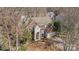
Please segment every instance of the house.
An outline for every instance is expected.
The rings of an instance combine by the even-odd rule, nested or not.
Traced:
[[[52,25],[53,24],[49,25],[52,21],[50,17],[35,17],[34,19],[34,17],[31,19],[37,23],[34,27],[34,40],[36,41],[40,40],[44,38],[48,38],[49,39],[56,34],[55,33],[54,31],[53,33],[53,29]]]
[[[22,16],[21,19],[21,23],[24,22],[25,22],[26,26],[27,29],[32,30],[33,38],[35,41],[41,40],[42,38],[46,38],[51,39],[54,35],[55,37],[56,33],[54,29],[52,23],[51,25],[52,21],[52,17],[53,19],[55,15],[55,12],[51,12],[53,11],[49,12],[48,13],[47,15],[49,16],[45,16],[41,17],[42,16],[37,17],[33,17],[27,18],[26,16]],[[61,17],[57,15],[56,14],[56,19],[55,17],[56,21],[58,19],[63,20],[61,18],[63,17]]]
[[[54,29],[53,25],[51,24],[52,22],[52,18],[48,16],[49,17],[34,17],[31,19],[37,23],[35,27],[34,28],[34,40],[37,41],[43,38],[47,38],[50,39],[54,36],[56,35],[56,31]],[[64,20],[64,16],[58,15],[55,17],[55,21],[60,21],[62,24]],[[51,14],[52,14],[52,13],[51,12]]]
[[[30,30],[32,30],[33,34],[32,32],[33,36],[33,39],[36,41],[41,40],[43,38],[49,38],[50,36],[50,38],[55,35],[55,32],[51,31],[53,30],[53,27],[49,26],[48,27],[49,23],[52,23],[52,21],[51,17],[47,16],[43,16],[45,17],[31,17],[30,21],[28,17],[27,21],[24,23],[28,23],[25,25],[29,25],[26,27]],[[25,19],[25,17],[21,17],[21,19]],[[52,12],[51,13],[52,15]]]

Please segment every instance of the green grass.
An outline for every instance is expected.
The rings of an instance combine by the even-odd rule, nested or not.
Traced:
[[[22,45],[19,49],[19,51],[26,51],[27,49],[26,45]]]

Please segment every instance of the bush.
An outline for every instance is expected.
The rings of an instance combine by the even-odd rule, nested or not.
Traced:
[[[59,32],[61,32],[61,25],[59,21],[54,21],[54,29]]]
[[[19,51],[26,51],[27,49],[26,45],[22,45],[21,47],[20,45]]]
[[[23,37],[25,41],[30,40],[32,39],[32,35],[31,31],[25,31],[23,35]]]
[[[32,40],[32,35],[31,31],[29,31],[25,30],[21,38],[20,39],[20,43],[23,44],[24,44],[28,41]]]

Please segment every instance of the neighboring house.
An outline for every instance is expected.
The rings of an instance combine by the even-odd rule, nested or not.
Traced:
[[[57,17],[56,15],[55,22],[58,22],[60,24],[57,26],[61,26],[59,28],[61,32],[64,28],[63,27],[65,23],[64,19],[65,21],[65,17],[61,15],[58,15]]]
[[[54,19],[55,15],[55,13],[53,12],[48,12],[48,16],[52,19]]]
[[[47,16],[48,16],[53,20],[55,20],[56,16],[58,16],[58,14],[59,14],[57,10],[51,11],[53,10],[49,11],[48,10]]]
[[[20,27],[24,26],[22,25],[26,23],[27,21],[28,23],[28,17],[24,15],[22,15],[18,23],[18,26]]]
[[[55,20],[58,21],[62,22],[63,24],[65,17],[61,15],[57,15],[59,16],[56,16]]]

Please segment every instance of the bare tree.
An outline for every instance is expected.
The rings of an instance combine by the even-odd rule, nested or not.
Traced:
[[[11,45],[11,40],[9,35],[10,33],[11,28],[9,26],[7,22],[9,21],[3,19],[3,23],[6,30],[8,40],[9,44],[10,52],[12,48]]]
[[[65,24],[65,29],[63,34],[65,34],[65,37],[63,38],[64,40],[64,44],[63,44],[65,52],[66,51],[76,50],[76,43],[78,39],[79,34],[78,29],[79,31],[78,27],[79,29],[78,22],[79,24],[78,20],[76,23],[75,18],[74,16],[70,16],[70,15],[66,17]],[[77,25],[76,26],[76,24],[77,24]]]

